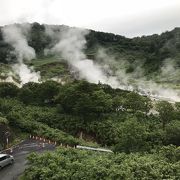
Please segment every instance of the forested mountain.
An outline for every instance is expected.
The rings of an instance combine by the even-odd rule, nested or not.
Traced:
[[[112,65],[111,67],[113,70],[111,58],[117,62],[115,66],[119,65],[118,69],[123,66],[127,73],[132,73],[136,71],[137,65],[143,69],[143,74],[148,78],[156,77],[156,80],[171,81],[175,82],[179,81],[178,74],[177,73],[170,78],[167,75],[162,79],[156,76],[158,74],[162,74],[162,67],[169,69],[169,66],[177,71],[180,66],[180,28],[176,28],[169,32],[165,32],[159,35],[155,34],[150,36],[145,36],[132,38],[132,39],[110,33],[98,32],[91,30],[90,29],[86,35],[85,33],[86,44],[83,50],[88,58],[101,62],[101,59],[98,54],[100,49],[104,51],[109,59],[108,63]],[[41,25],[37,23],[31,24],[18,24],[18,26],[26,30],[23,30],[28,42],[28,45],[34,49],[36,53],[36,61],[32,60],[31,65],[34,65],[36,70],[40,70],[42,76],[51,77],[59,75],[61,72],[61,75],[65,74],[69,74],[66,64],[60,62],[56,62],[56,57],[47,57],[43,50],[53,47],[57,43],[58,39],[58,33],[63,31],[67,31],[70,27],[62,25]],[[16,58],[13,52],[14,48],[12,45],[4,41],[2,29],[4,28],[2,26],[0,29],[0,63],[3,63],[4,68],[7,69],[7,64],[11,63],[16,62]],[[31,27],[26,33],[27,26]],[[57,70],[61,70],[62,71],[58,74]],[[47,66],[49,71],[47,73]],[[4,70],[1,68],[1,72]],[[42,61],[44,58],[44,62]]]
[[[157,35],[138,37],[130,39],[119,35],[76,28],[72,28],[62,25],[41,25],[37,23],[31,24],[18,24],[5,26],[0,28],[0,76],[1,80],[0,85],[0,129],[11,131],[10,143],[15,142],[17,136],[27,137],[31,135],[39,136],[57,142],[57,146],[61,144],[68,148],[58,147],[56,151],[43,154],[31,154],[28,159],[29,165],[21,179],[28,180],[55,179],[144,179],[179,179],[180,167],[180,104],[179,87],[180,81],[179,77],[180,55],[180,28]],[[109,148],[114,152],[110,154],[70,148],[78,145]],[[154,100],[150,93],[154,93],[154,88],[158,89],[161,96],[172,98],[170,102],[166,101]],[[142,88],[147,87],[146,80],[149,84],[150,92],[143,94],[136,90],[134,84]],[[4,134],[0,140],[1,149],[5,146]],[[158,84],[166,84],[172,88],[167,90]]]

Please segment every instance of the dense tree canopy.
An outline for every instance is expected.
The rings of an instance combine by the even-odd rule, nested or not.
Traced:
[[[178,103],[172,105],[167,102],[158,102],[154,105],[149,98],[139,95],[134,92],[130,92],[112,88],[102,84],[94,84],[83,81],[75,81],[68,84],[62,85],[52,81],[47,81],[43,83],[28,83],[19,88],[9,83],[0,83],[0,111],[3,116],[7,118],[12,126],[20,128],[24,131],[43,134],[45,130],[53,134],[53,128],[69,133],[77,137],[83,131],[82,138],[86,139],[90,139],[104,145],[112,146],[116,151],[125,152],[137,152],[148,151],[157,146],[173,144],[175,145],[179,145],[179,108]],[[152,108],[155,109],[155,106],[160,114],[153,114],[148,111]],[[42,124],[42,131],[37,131],[38,123]],[[56,139],[56,135],[49,135],[52,137]],[[47,128],[52,128],[51,131]]]
[[[157,105],[157,109],[159,113],[162,123],[163,129],[165,128],[166,124],[170,122],[171,121],[173,116],[174,110],[173,106],[168,102],[164,101],[160,101],[162,102],[158,102]]]
[[[4,98],[9,97],[13,98],[11,97],[17,97],[19,90],[19,88],[15,85],[11,83],[0,83],[0,97],[4,97]]]
[[[178,160],[179,156],[178,154],[179,148],[170,146],[161,149],[158,156],[158,152],[151,154],[133,154],[127,155],[123,153],[119,154],[107,154],[92,152],[85,151],[72,149],[66,149],[62,148],[53,153],[46,153],[42,155],[33,154],[29,157],[30,167],[26,170],[24,175],[22,179],[31,180],[35,179],[39,180],[42,179],[46,180],[51,179],[57,180],[62,179],[96,179],[94,180],[103,179],[101,180],[110,179],[154,179],[158,180],[167,179],[178,179],[179,175],[179,170],[180,165]]]

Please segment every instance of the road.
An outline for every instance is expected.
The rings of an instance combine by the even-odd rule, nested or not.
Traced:
[[[27,159],[26,159],[29,153],[34,152],[42,153],[43,151],[50,150],[54,150],[56,145],[45,143],[43,148],[42,146],[42,142],[38,141],[39,140],[28,139],[19,144],[18,146],[14,148],[12,153],[9,153],[14,156],[15,161],[13,165],[11,165],[7,166],[0,170],[0,180],[17,180],[19,176],[23,173],[25,169],[28,165],[27,164]]]

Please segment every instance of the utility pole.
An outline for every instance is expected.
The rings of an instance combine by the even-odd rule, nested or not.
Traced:
[[[8,131],[5,132],[6,142],[6,148],[10,147],[9,146],[9,140],[10,132]]]

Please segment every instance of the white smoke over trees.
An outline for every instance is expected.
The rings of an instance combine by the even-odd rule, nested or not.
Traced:
[[[159,80],[169,81],[173,80],[174,81],[180,81],[180,71],[178,66],[174,59],[168,58],[169,59],[165,59],[163,63],[163,66],[161,68],[161,73],[159,77]]]
[[[74,28],[68,28],[67,30],[60,33],[60,39],[58,43],[49,51],[55,53],[60,53],[63,58],[76,70],[78,71],[80,78],[85,79],[90,82],[95,83],[101,82],[102,83],[110,84],[112,87],[117,88],[119,83],[118,82],[116,78],[116,77],[111,76],[107,76],[100,65],[96,64],[93,60],[87,58],[84,52],[83,51],[85,47],[86,43],[85,36],[88,32],[89,31],[85,30]],[[50,32],[48,29],[48,33]],[[51,33],[52,35],[52,30]]]
[[[148,81],[144,75],[144,72],[140,65],[137,65],[135,70],[131,73],[126,73],[125,66],[129,66],[128,62],[125,63],[125,61],[121,59],[117,62],[113,56],[109,56],[102,50],[99,51],[97,59],[98,58],[102,60],[99,64],[93,60],[87,58],[84,52],[85,44],[86,46],[86,41],[85,36],[89,31],[75,28],[67,28],[67,30],[60,32],[59,37],[59,42],[54,45],[50,50],[51,53],[59,53],[75,70],[79,72],[80,78],[85,79],[90,82],[95,83],[102,82],[100,83],[108,84],[114,88],[118,88],[126,90],[136,91],[141,94],[148,95],[154,97],[158,99],[165,99],[175,101],[180,101],[179,92],[174,90],[170,88],[165,88],[161,85],[158,84],[153,81]],[[115,67],[116,65],[121,67],[114,70],[111,69],[113,65]],[[53,35],[53,30],[48,29],[49,34]]]
[[[105,51],[101,49],[101,50],[98,54],[97,58],[99,58],[106,63],[108,61],[112,62],[112,66],[117,67],[115,66],[120,66],[120,68],[115,68],[114,73],[118,79],[121,85],[120,89],[124,86],[123,90],[128,88],[126,87],[130,87],[127,89],[135,91],[143,95],[147,95],[158,99],[161,99],[173,101],[180,101],[180,92],[171,88],[165,86],[152,80],[147,79],[147,78],[144,74],[144,70],[142,67],[142,63],[140,64],[136,64],[134,71],[131,73],[126,73],[126,68],[130,65],[127,61],[119,59],[116,61],[112,56],[108,56]],[[168,80],[168,76],[173,76],[172,80],[173,78],[174,80],[176,75],[178,79],[180,74],[180,71],[176,68],[174,66],[174,61],[173,61],[168,59],[164,61],[164,65],[162,66],[160,75],[157,77],[162,80],[164,79],[162,78],[166,78],[166,80]]]
[[[24,84],[31,81],[34,82],[39,82],[40,78],[40,76],[39,72],[35,72],[31,66],[30,68],[23,62],[25,61],[29,61],[34,58],[36,57],[36,55],[34,49],[28,45],[27,40],[24,34],[22,33],[27,33],[30,27],[29,25],[24,24],[22,29],[20,26],[13,24],[15,25],[10,25],[3,27],[2,31],[3,33],[4,40],[14,48],[14,51],[17,59],[17,63],[12,65],[12,70],[13,68],[14,73],[20,77],[21,84]]]
[[[45,49],[45,56],[49,53],[55,54],[59,54],[67,61],[71,68],[72,72],[78,72],[78,79],[85,79],[90,82],[95,83],[102,82],[100,83],[108,84],[114,88],[118,88],[126,90],[135,91],[139,93],[144,95],[148,95],[156,98],[165,99],[175,101],[180,101],[180,92],[171,88],[167,88],[161,84],[156,83],[152,80],[147,80],[146,76],[144,76],[144,68],[142,68],[142,61],[139,65],[137,61],[130,64],[127,60],[120,58],[116,58],[112,55],[108,55],[104,49],[100,48],[97,49],[97,53],[96,60],[88,59],[84,51],[86,46],[86,40],[85,36],[90,32],[88,30],[76,28],[70,28],[66,26],[62,26],[58,29],[60,27],[54,26],[46,26],[46,33],[52,40],[54,44],[53,44],[51,49]],[[26,37],[30,31],[31,25],[29,24],[24,24],[20,25],[11,25],[3,27],[2,29],[4,40],[14,48],[14,53],[17,58],[17,63],[12,65],[13,72],[20,77],[21,85],[31,81],[35,82],[39,82],[40,78],[40,73],[34,71],[33,67],[28,67],[24,62],[29,61],[36,57],[35,50],[29,46]],[[163,81],[168,80],[175,79],[179,80],[179,69],[175,65],[173,60],[166,59],[161,69],[161,74],[157,78],[158,81]],[[131,73],[127,73],[127,67],[131,66],[134,68]]]

